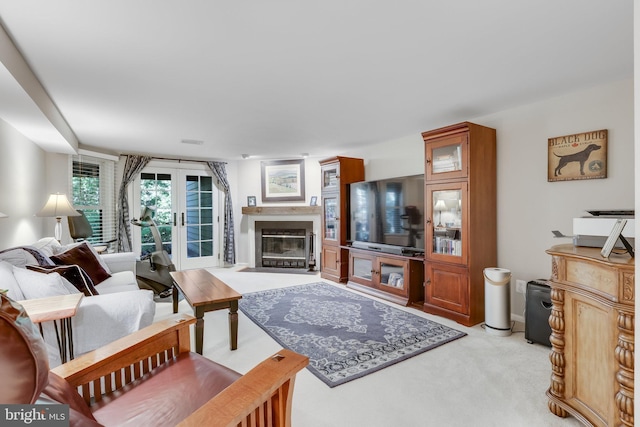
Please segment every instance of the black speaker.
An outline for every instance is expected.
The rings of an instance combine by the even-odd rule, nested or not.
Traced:
[[[548,322],[551,311],[552,304],[550,296],[550,287],[546,285],[544,280],[539,279],[527,282],[526,295],[525,326],[525,339],[530,343],[538,343],[546,346],[551,347],[550,338],[551,332],[551,328]]]

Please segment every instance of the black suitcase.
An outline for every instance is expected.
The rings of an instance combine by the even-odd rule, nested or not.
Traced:
[[[527,282],[526,297],[525,324],[525,339],[530,343],[538,343],[546,346],[551,347],[550,338],[551,332],[551,328],[548,321],[551,311],[552,304],[550,296],[550,287],[546,285],[544,280],[540,279]]]

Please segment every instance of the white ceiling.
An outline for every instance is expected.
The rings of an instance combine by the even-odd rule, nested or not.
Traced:
[[[633,2],[629,0],[377,0],[267,1],[157,0],[0,0],[0,21],[83,147],[128,153],[135,152],[175,157],[239,159],[243,152],[265,158],[292,157],[304,152],[317,156],[333,156],[355,146],[391,140],[542,99],[633,76]],[[0,71],[0,117],[29,136],[29,110],[12,97],[11,74]],[[52,149],[44,136],[32,137],[46,149]],[[203,140],[203,145],[180,144],[181,139]],[[34,133],[43,113],[32,113]]]

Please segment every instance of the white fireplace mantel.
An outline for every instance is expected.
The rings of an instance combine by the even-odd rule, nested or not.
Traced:
[[[264,206],[262,207],[242,207],[242,213],[248,217],[248,253],[249,267],[255,268],[255,246],[256,222],[269,221],[277,222],[292,221],[311,221],[313,224],[313,231],[315,238],[314,245],[314,251],[315,259],[320,260],[319,253],[319,236],[321,224],[321,207],[317,206]],[[319,263],[317,260],[318,267]]]

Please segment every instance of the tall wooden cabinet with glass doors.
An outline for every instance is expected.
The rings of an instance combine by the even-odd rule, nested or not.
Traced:
[[[468,326],[484,321],[484,268],[497,267],[496,228],[496,133],[494,129],[467,122],[458,124],[422,133],[425,145],[425,205],[426,218],[424,311],[451,319]]]
[[[345,247],[348,238],[349,210],[349,191],[348,184],[364,180],[364,163],[362,159],[337,156],[320,161],[321,171],[322,234],[321,239],[321,277],[338,282],[346,282],[348,271],[348,251]]]

